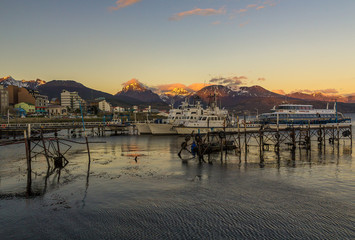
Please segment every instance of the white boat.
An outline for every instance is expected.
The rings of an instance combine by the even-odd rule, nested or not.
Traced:
[[[228,113],[228,111],[224,109],[220,109],[217,105],[216,97],[215,96],[212,102],[208,108],[203,110],[200,115],[196,118],[192,119],[191,118],[184,122],[180,125],[175,127],[177,134],[191,134],[191,132],[204,134],[205,133],[215,131],[220,131],[224,130],[229,131],[235,131],[231,127],[233,123],[230,120]]]
[[[148,126],[150,130],[153,135],[172,135],[177,134],[177,133],[173,124],[167,123],[149,123]]]
[[[159,122],[149,123],[148,125],[150,129],[152,134],[157,135],[162,135],[167,134],[165,135],[177,134],[175,127],[183,125],[187,122],[193,121],[197,121],[200,115],[204,114],[204,110],[202,105],[201,105],[200,101],[197,101],[196,104],[190,104],[187,99],[176,109],[172,108],[169,112],[168,118],[163,120]]]
[[[138,134],[150,134],[152,133],[148,122],[136,122],[138,123],[134,123],[134,124],[138,131]]]
[[[344,117],[342,113],[337,112],[337,106],[335,102],[333,110],[328,108],[324,109],[314,109],[312,105],[290,104],[282,104],[277,107],[276,106],[272,109],[273,113],[264,113],[258,116],[258,122],[261,124],[287,124],[285,125],[294,124],[325,124],[344,123],[351,122],[351,119]]]

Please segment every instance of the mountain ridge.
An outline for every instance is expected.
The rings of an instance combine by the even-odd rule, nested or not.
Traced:
[[[169,104],[173,104],[176,108],[185,98],[200,99],[205,106],[211,101],[211,96],[215,95],[218,99],[219,105],[237,112],[247,110],[252,111],[267,112],[274,106],[286,102],[300,104],[311,104],[316,107],[325,108],[325,102],[333,101],[323,94],[314,94],[296,93],[284,95],[272,92],[258,85],[240,87],[235,90],[223,85],[208,85],[197,91],[193,91],[182,84],[174,84],[160,85],[165,87],[160,89],[150,88],[136,79],[132,79],[122,85],[122,90],[116,93],[115,95],[87,87],[80,83],[73,80],[54,80],[47,82],[42,80],[22,81],[14,80],[11,76],[0,79],[0,84],[23,84],[26,88],[36,89],[42,94],[46,95],[50,98],[59,98],[62,90],[75,91],[85,100],[92,100],[99,97],[105,97],[108,102],[125,107],[135,105],[144,107],[150,105],[157,108],[163,109],[167,109]],[[339,103],[340,111],[351,112],[355,112],[355,103]],[[155,89],[156,92],[150,90]],[[347,99],[351,99],[350,95]]]

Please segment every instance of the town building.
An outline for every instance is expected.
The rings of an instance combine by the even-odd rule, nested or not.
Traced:
[[[34,105],[36,113],[42,114],[46,114],[46,110],[48,105],[48,97],[44,95],[41,95],[38,91],[34,90],[30,90],[25,88],[20,88],[16,86],[9,85],[8,88],[8,94],[9,104],[10,106],[14,106],[19,103],[26,103]]]
[[[67,108],[63,106],[57,105],[49,105],[48,108],[48,112],[49,116],[60,116],[67,115]]]
[[[6,113],[8,109],[9,105],[9,100],[8,91],[4,86],[0,85],[0,115],[6,115]]]
[[[61,105],[60,102],[60,98],[52,98],[49,103],[51,105]]]
[[[42,95],[37,91],[33,90],[28,90],[28,91],[32,96],[35,100],[35,103],[36,113],[45,114],[47,113],[48,101],[48,96]],[[19,99],[20,101],[20,98]]]
[[[78,94],[78,92],[70,92],[66,90],[63,90],[61,94],[61,106],[66,107],[71,111],[74,111],[80,109],[80,105],[83,108],[87,107],[85,102]]]
[[[118,107],[114,107],[113,110],[114,113],[119,113],[127,111],[124,109],[126,108],[124,108],[117,106]]]
[[[148,107],[143,109],[142,112],[147,113],[151,113],[152,111],[151,106]]]
[[[111,112],[112,110],[112,108],[110,104],[104,99],[100,100],[98,103],[98,107],[100,111],[105,112]]]
[[[17,109],[21,110],[18,112],[24,112],[26,115],[33,114],[37,111],[36,110],[35,105],[24,102],[20,102],[22,103],[18,103],[14,105],[15,110],[16,109]]]
[[[19,103],[18,99],[18,95],[19,87],[11,85],[10,84],[7,88],[8,92],[8,101],[10,106],[14,106],[15,104]]]

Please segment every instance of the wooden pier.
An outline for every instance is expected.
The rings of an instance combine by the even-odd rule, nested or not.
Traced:
[[[241,155],[243,152],[246,160],[249,148],[254,147],[258,148],[260,154],[260,158],[262,158],[264,151],[274,151],[278,153],[283,150],[289,150],[294,151],[298,147],[310,151],[313,143],[317,143],[318,148],[325,150],[327,143],[339,148],[340,143],[344,140],[348,142],[352,149],[352,124],[314,125],[309,125],[287,126],[265,126],[263,125],[258,128],[237,127],[237,129],[226,128],[222,131],[209,132],[205,134],[197,134],[193,132],[185,137],[185,141],[181,145],[181,149],[178,154],[181,159],[181,153],[185,150],[194,155],[197,155],[200,162],[204,162],[204,155],[209,155],[213,149],[216,152],[220,152],[221,156],[221,161],[223,161],[223,154],[227,155],[228,149],[234,149],[235,153]]]
[[[39,130],[45,132],[58,132],[62,130],[67,130],[68,136],[74,137],[83,135],[84,129],[82,122],[59,122],[57,123],[31,123],[9,124],[0,124],[0,139],[4,138],[8,139],[11,138],[15,139],[23,135],[23,131],[37,131]],[[134,126],[129,124],[113,124],[109,122],[85,122],[85,129],[93,136],[104,136],[106,132],[117,135],[122,134],[133,134],[137,131]]]

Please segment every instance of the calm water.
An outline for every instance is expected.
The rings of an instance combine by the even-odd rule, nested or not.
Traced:
[[[227,161],[221,164],[218,154],[213,156],[213,164],[200,164],[194,159],[185,164],[177,156],[182,139],[175,136],[166,137],[158,136],[115,136],[111,137],[94,137],[91,141],[107,141],[90,145],[92,161],[88,172],[88,160],[84,145],[74,145],[66,155],[70,163],[65,169],[46,178],[46,160],[41,156],[33,160],[33,176],[32,191],[36,196],[26,199],[26,170],[24,145],[17,145],[0,148],[0,239],[7,239],[355,239],[354,170],[352,153],[355,149],[349,147],[350,141],[341,144],[339,150],[326,143],[326,152],[319,152],[315,144],[308,156],[305,150],[299,151],[293,156],[290,151],[282,151],[279,162],[273,151],[265,153],[264,164],[260,164],[257,148],[251,148],[247,161],[231,153],[227,157]],[[133,160],[138,155],[138,161]]]

